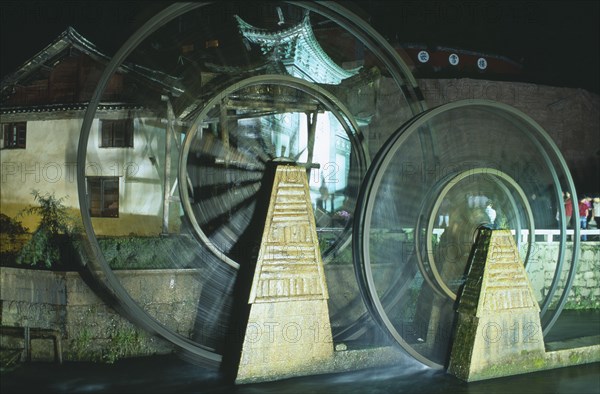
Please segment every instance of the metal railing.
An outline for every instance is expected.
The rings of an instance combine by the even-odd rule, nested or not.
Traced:
[[[534,236],[542,236],[544,241],[548,243],[555,242],[554,239],[555,235],[558,239],[562,231],[558,229],[536,229],[534,232]],[[587,229],[585,230],[580,230],[580,235],[585,235],[589,236],[592,235],[596,235],[600,236],[600,229]],[[434,228],[433,233],[436,237],[438,241],[443,233],[444,233],[445,229],[441,228]],[[527,242],[529,237],[529,230],[523,229],[521,232],[522,242]],[[567,229],[567,237],[572,237],[574,233],[574,229]],[[515,234],[515,230],[510,230],[513,235]]]

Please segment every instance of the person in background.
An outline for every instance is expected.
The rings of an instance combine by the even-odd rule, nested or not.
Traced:
[[[485,212],[489,219],[491,224],[491,228],[494,229],[496,228],[495,222],[496,216],[496,212],[493,208],[493,202],[490,200],[488,200]]]
[[[593,215],[596,226],[597,229],[600,229],[600,197],[595,197],[593,200],[593,209],[592,207]]]
[[[447,198],[445,198],[442,202],[439,209],[439,218],[438,227],[442,228],[442,226],[447,228],[449,225],[449,208],[450,204]]]
[[[587,229],[587,219],[588,211],[589,209],[585,198],[582,198],[579,202],[580,227],[584,230]],[[587,235],[582,235],[581,238],[582,241],[587,241]]]
[[[592,198],[588,196],[585,196],[586,204],[588,208],[587,224],[589,228],[589,224],[592,220],[593,215],[592,210],[593,205],[592,202]]]
[[[566,219],[566,228],[569,228],[573,211],[573,206],[570,194],[569,192],[565,192],[564,195],[564,203]]]

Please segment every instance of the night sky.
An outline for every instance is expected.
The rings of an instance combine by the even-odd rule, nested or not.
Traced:
[[[358,12],[369,21],[381,34],[392,42],[425,44],[431,47],[444,46],[506,56],[523,64],[526,81],[558,86],[579,87],[599,93],[600,17],[600,3],[595,1],[407,1],[356,1],[349,4],[364,9]],[[13,71],[21,64],[48,44],[70,24],[107,54],[114,53],[132,32],[167,3],[144,1],[109,1],[95,2],[73,1],[2,1],[1,6],[0,26],[1,36],[1,76]]]

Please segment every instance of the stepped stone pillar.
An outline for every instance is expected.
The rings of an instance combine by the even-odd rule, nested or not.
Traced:
[[[465,381],[472,381],[533,371],[544,365],[545,354],[543,337],[538,305],[512,235],[509,230],[491,230],[483,227],[479,232],[471,257],[469,272],[458,305],[458,318],[448,372]]]
[[[246,328],[236,380],[237,383],[279,379],[286,377],[318,373],[317,366],[333,357],[333,347],[327,302],[328,294],[320,252],[305,168],[288,165],[279,165],[276,170],[268,211],[249,299],[250,309],[249,319]]]

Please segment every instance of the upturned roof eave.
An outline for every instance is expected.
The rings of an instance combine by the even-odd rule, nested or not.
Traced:
[[[25,62],[14,72],[3,78],[0,82],[0,92],[4,93],[6,89],[17,84],[43,66],[48,60],[52,59],[71,46],[83,53],[100,62],[107,63],[110,61],[110,57],[97,49],[95,45],[75,30],[73,27],[69,26],[55,39],[51,43]],[[121,72],[132,72],[146,79],[163,86],[165,89],[175,95],[180,95],[185,90],[179,86],[179,79],[166,73],[143,66],[131,63],[133,64],[122,64],[120,68]]]

